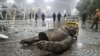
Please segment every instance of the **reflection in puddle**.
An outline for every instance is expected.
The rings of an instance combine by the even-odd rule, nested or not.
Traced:
[[[84,45],[81,43],[77,43],[77,47],[80,48]]]

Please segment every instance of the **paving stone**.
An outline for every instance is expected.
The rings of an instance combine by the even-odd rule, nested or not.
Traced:
[[[38,32],[43,31],[48,29],[47,25],[46,27],[43,27],[39,26],[40,23],[36,26],[37,25],[33,26],[35,25],[31,26],[29,25],[22,27],[18,27],[18,28],[16,27],[15,29],[19,29],[19,32],[17,33],[12,33],[8,34],[10,38],[8,40],[0,41],[0,56],[47,56],[45,55],[50,54],[49,56],[100,56],[100,25],[99,26],[99,31],[97,32],[94,31],[90,29],[89,28],[91,24],[87,23],[86,23],[85,27],[82,27],[80,24],[79,29],[80,29],[79,32],[78,40],[75,42],[71,48],[62,54],[61,55],[51,54],[48,52],[43,50],[41,50],[34,46],[24,46],[23,48],[23,46],[19,44],[19,41],[22,39],[29,38],[33,36],[37,35]],[[58,24],[56,23],[55,27],[54,26],[52,22],[50,21],[52,20],[48,21],[52,23],[50,23],[50,26],[51,28],[60,27],[61,26],[56,25]],[[13,31],[11,32],[15,32],[17,30],[12,29]],[[38,30],[41,29],[44,28],[43,30]],[[29,28],[26,28],[27,27]]]

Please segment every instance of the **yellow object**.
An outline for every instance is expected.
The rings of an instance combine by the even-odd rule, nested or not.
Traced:
[[[79,20],[77,19],[67,19],[63,27],[64,28],[75,28],[77,30],[77,34],[74,36],[78,36],[79,30],[78,24]]]

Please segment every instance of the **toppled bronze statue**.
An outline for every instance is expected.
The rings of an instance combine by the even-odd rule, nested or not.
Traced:
[[[39,33],[39,35],[32,38],[21,40],[21,42],[19,43],[23,44],[27,44],[28,45],[33,44],[39,48],[39,49],[48,51],[52,52],[56,54],[63,53],[65,51],[73,44],[75,35],[77,33],[76,28],[65,28],[61,29],[62,28],[58,29],[52,29],[42,32]]]

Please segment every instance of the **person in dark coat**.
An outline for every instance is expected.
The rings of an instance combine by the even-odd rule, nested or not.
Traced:
[[[56,14],[54,12],[52,16],[53,18],[53,22],[55,23],[56,18]]]
[[[0,20],[3,20],[3,17],[1,11],[0,12]]]
[[[59,12],[57,16],[58,18],[59,23],[60,22],[61,16],[61,14]]]
[[[38,14],[36,12],[35,16],[35,20],[37,24],[37,22]]]
[[[87,13],[85,11],[82,15],[82,24],[86,25],[85,24],[86,18],[87,17]]]
[[[32,16],[32,13],[30,12],[29,17],[31,20]]]
[[[33,14],[32,12],[32,18],[36,17],[35,16],[34,12]]]
[[[42,18],[42,22],[46,21],[45,20],[45,14],[43,12],[41,16]]]
[[[68,15],[64,14],[64,18],[66,18],[66,16]]]
[[[7,11],[5,10],[3,10],[2,13],[3,18],[5,21],[6,17]]]

